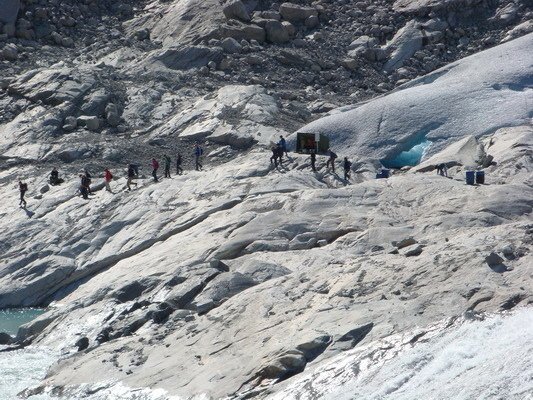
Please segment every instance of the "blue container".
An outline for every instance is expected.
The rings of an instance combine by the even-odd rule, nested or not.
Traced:
[[[474,185],[475,183],[475,171],[466,171],[466,184],[469,185]]]
[[[485,172],[483,171],[476,171],[475,180],[477,184],[484,184],[485,182]]]

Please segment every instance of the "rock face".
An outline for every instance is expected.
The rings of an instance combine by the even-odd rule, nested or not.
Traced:
[[[20,7],[20,0],[0,0],[0,22],[7,24],[14,24],[16,20]]]
[[[228,0],[224,6],[223,11],[224,15],[229,19],[238,19],[248,23],[251,19],[246,8],[243,3],[239,0]]]

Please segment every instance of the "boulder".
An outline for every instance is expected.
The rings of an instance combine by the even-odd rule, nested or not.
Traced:
[[[241,23],[231,25],[225,24],[221,26],[219,32],[222,37],[229,37],[233,38],[237,40],[243,40],[243,39],[248,41],[255,40],[260,43],[265,42],[266,38],[266,34],[265,30],[261,27],[256,25],[248,25]]]
[[[222,40],[221,44],[224,51],[225,52],[230,54],[239,53],[242,51],[242,47],[236,39],[232,38],[226,38]]]
[[[293,22],[303,22],[308,18],[312,16],[318,16],[318,13],[316,9],[312,7],[307,7],[287,2],[280,5],[279,11],[282,17],[286,20]]]
[[[95,131],[99,129],[100,125],[100,121],[98,117],[94,116],[85,116],[87,115],[78,117],[77,122],[78,125],[87,128],[88,130]]]
[[[76,118],[72,116],[67,116],[69,117],[66,117],[64,122],[63,129],[67,131],[71,131],[77,128],[77,120]]]
[[[224,15],[228,19],[237,19],[248,23],[251,19],[249,14],[245,6],[241,0],[230,0],[224,5],[223,10]]]
[[[9,334],[4,332],[0,332],[0,345],[8,345],[12,342],[12,338]]]
[[[274,20],[269,20],[265,26],[266,36],[268,41],[272,43],[279,44],[288,42],[290,39],[289,33],[281,22]]]
[[[5,45],[1,53],[3,59],[10,61],[14,61],[18,59],[18,49],[16,45],[11,43],[6,45]]]
[[[20,7],[20,0],[0,0],[0,22],[7,24],[14,24],[16,20]]]
[[[319,21],[318,16],[312,15],[305,20],[305,26],[310,29],[313,29],[319,26]]]
[[[403,66],[404,61],[412,57],[416,52],[422,48],[424,38],[418,22],[414,21],[409,21],[404,27],[400,29],[392,39],[383,49],[391,53],[389,61],[385,64],[384,69],[387,71],[393,71]]]
[[[106,107],[105,112],[106,116],[106,120],[109,125],[113,127],[115,127],[119,125],[121,120],[120,115],[118,108],[115,104],[111,103],[109,103]]]

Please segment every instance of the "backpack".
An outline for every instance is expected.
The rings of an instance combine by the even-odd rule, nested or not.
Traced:
[[[22,183],[20,186],[20,190],[24,192],[26,192],[28,189],[28,187],[26,183]]]
[[[336,159],[337,157],[336,153],[335,153],[331,151],[330,154],[330,156],[332,159]]]

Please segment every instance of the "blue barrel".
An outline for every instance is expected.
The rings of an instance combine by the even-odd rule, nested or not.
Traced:
[[[485,182],[485,172],[483,171],[476,171],[475,180],[477,184],[484,184]]]
[[[474,185],[475,183],[475,171],[466,171],[466,184],[469,185]]]

